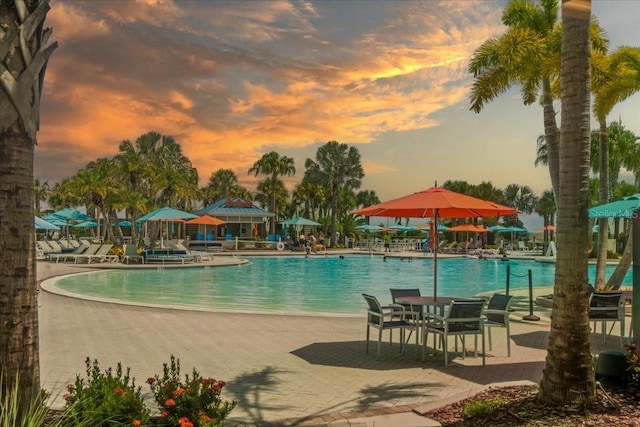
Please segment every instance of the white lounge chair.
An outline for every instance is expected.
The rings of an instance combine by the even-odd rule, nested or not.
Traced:
[[[119,260],[119,255],[110,255],[109,252],[113,248],[113,244],[102,244],[94,254],[87,254],[84,256],[80,256],[75,259],[76,264],[80,260],[85,260],[89,263],[96,262],[115,262]]]
[[[79,255],[85,252],[89,247],[89,245],[81,245],[74,250],[74,251],[66,253],[51,253],[46,256],[46,259],[51,262],[64,262],[68,259],[73,259],[74,256]]]

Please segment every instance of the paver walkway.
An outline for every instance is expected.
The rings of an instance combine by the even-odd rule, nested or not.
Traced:
[[[540,321],[525,323],[518,321],[529,312],[527,293],[521,290],[512,292],[517,296],[517,311],[512,315],[512,357],[507,359],[504,330],[493,329],[494,346],[487,359],[487,367],[481,367],[481,359],[470,356],[463,360],[458,356],[446,370],[441,356],[431,357],[424,362],[415,359],[411,346],[404,355],[398,353],[399,346],[384,345],[380,359],[376,360],[375,353],[364,354],[365,317],[316,317],[187,311],[112,304],[81,300],[41,291],[39,298],[41,367],[42,386],[56,397],[56,404],[63,405],[64,385],[73,382],[76,374],[85,374],[85,358],[97,359],[102,368],[113,367],[119,362],[128,367],[147,397],[151,398],[146,379],[162,371],[162,366],[173,355],[180,359],[183,373],[189,373],[194,366],[203,375],[228,381],[222,398],[237,401],[228,425],[325,425],[351,419],[351,425],[385,425],[384,418],[361,418],[370,416],[409,412],[413,409],[440,404],[448,399],[468,397],[491,384],[512,381],[539,381],[545,360],[549,322],[547,309],[535,308]],[[88,269],[69,265],[38,262],[38,279]],[[604,343],[594,334],[594,352],[608,345],[616,349],[620,344],[615,336]]]

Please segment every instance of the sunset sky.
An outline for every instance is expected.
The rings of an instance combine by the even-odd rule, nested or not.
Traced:
[[[505,32],[500,20],[505,1],[448,0],[444,1],[323,1],[51,0],[46,25],[53,28],[59,46],[50,59],[46,73],[34,176],[51,184],[75,173],[90,160],[116,155],[120,142],[153,131],[174,137],[199,171],[201,187],[220,167],[233,169],[243,184],[253,191],[255,180],[246,170],[265,153],[274,150],[295,159],[297,175],[286,181],[289,189],[303,178],[305,158],[314,157],[318,147],[331,140],[358,146],[366,175],[361,189],[375,190],[382,201],[431,187],[436,181],[465,180],[474,185],[488,180],[501,189],[511,183],[529,186],[538,194],[551,187],[546,167],[534,167],[537,136],[543,134],[542,107],[522,105],[517,88],[497,98],[479,114],[469,111],[470,74],[466,71],[471,54],[482,42]],[[640,46],[640,0],[593,0],[593,12],[611,40],[611,50],[620,45]],[[609,120],[621,119],[625,127],[640,136],[640,94],[616,107]]]

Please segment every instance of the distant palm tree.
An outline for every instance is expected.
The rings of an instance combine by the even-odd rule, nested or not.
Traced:
[[[280,156],[277,152],[273,151],[265,154],[249,168],[248,173],[257,176],[260,174],[266,175],[270,177],[273,183],[277,182],[279,176],[290,176],[295,175],[296,171],[294,163],[294,159],[286,156]],[[271,222],[271,234],[275,235],[276,225],[276,219],[278,216],[276,198],[277,185],[272,185],[271,190],[270,211],[276,215]]]
[[[205,206],[215,202],[221,199],[226,199],[235,196],[240,196],[241,188],[239,184],[237,175],[230,169],[219,169],[211,174],[207,186],[202,189],[203,198],[203,202]]]
[[[360,154],[357,148],[346,144],[342,144],[335,141],[330,141],[318,148],[315,161],[309,158],[306,159],[305,164],[307,177],[314,183],[325,185],[331,211],[330,239],[332,248],[337,244],[337,228],[336,223],[339,207],[339,193],[341,188],[358,189],[364,176],[364,172],[360,162]]]
[[[49,185],[47,181],[42,182],[38,177],[34,181],[34,207],[36,215],[40,215],[42,213],[41,209],[42,203],[46,201],[49,195],[50,189]]]

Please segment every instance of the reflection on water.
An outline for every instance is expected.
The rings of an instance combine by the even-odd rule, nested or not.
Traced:
[[[419,288],[424,295],[433,295],[433,258],[388,258],[353,255],[343,257],[317,255],[307,259],[303,257],[255,257],[248,265],[208,268],[133,270],[115,270],[95,272],[58,279],[56,283],[58,288],[77,294],[125,301],[173,306],[183,305],[221,310],[264,312],[359,314],[364,307],[363,292],[377,296],[383,304],[390,302],[389,287]],[[504,291],[507,277],[507,265],[511,266],[510,288],[528,287],[528,269],[532,272],[533,286],[553,286],[556,264],[517,260],[503,262],[499,259],[461,259],[438,259],[438,295],[469,297],[488,291]],[[625,285],[631,285],[631,272],[625,277]],[[593,280],[595,267],[590,265],[590,276]],[[615,268],[610,265],[608,275]]]

